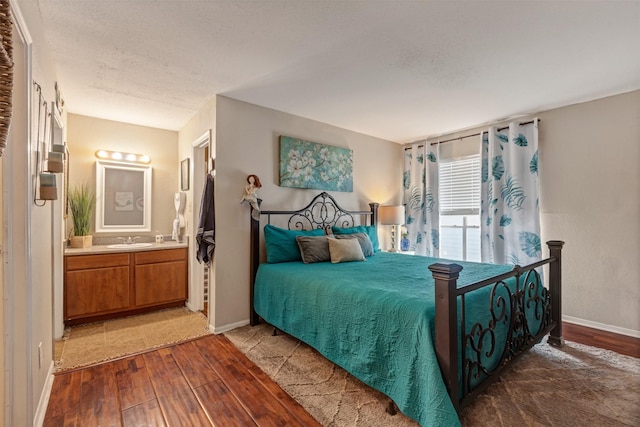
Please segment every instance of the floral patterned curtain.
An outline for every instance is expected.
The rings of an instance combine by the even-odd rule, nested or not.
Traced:
[[[538,120],[534,119],[532,123],[522,125],[516,122],[510,123],[508,129],[497,130],[494,126],[482,135],[481,221],[481,234],[482,262],[524,265],[541,259],[538,168]]]
[[[406,207],[406,223],[407,237],[410,241],[410,249],[418,255],[423,255],[437,257],[439,253],[439,215],[438,192],[438,151],[426,143],[415,144],[404,150],[404,173],[403,177],[404,197],[404,203]]]

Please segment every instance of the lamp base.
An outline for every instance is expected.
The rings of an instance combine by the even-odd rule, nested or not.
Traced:
[[[396,237],[397,229],[396,231],[397,226],[395,225],[393,225],[391,231],[391,247],[388,252],[398,252],[398,249],[396,243]]]

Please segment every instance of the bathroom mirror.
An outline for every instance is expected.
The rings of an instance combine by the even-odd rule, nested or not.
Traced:
[[[112,162],[96,161],[96,232],[151,232],[151,205],[152,183],[152,167],[147,165],[127,164]]]

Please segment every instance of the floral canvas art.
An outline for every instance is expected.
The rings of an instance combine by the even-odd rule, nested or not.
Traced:
[[[285,136],[280,136],[280,186],[285,187],[314,189],[349,192],[353,191],[353,151],[348,149],[298,139]]]

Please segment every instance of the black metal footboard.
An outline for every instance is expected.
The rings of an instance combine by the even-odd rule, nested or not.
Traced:
[[[548,241],[549,258],[524,267],[516,266],[511,272],[458,288],[457,280],[462,267],[457,264],[434,264],[429,267],[435,280],[435,302],[436,351],[443,377],[453,404],[458,411],[489,386],[512,361],[541,340],[546,334],[550,334],[548,341],[550,345],[563,346],[561,315],[561,252],[564,241]],[[487,305],[488,317],[484,320],[476,322],[467,318],[466,304],[468,299],[483,298]],[[544,287],[538,269],[549,264],[549,288]]]

